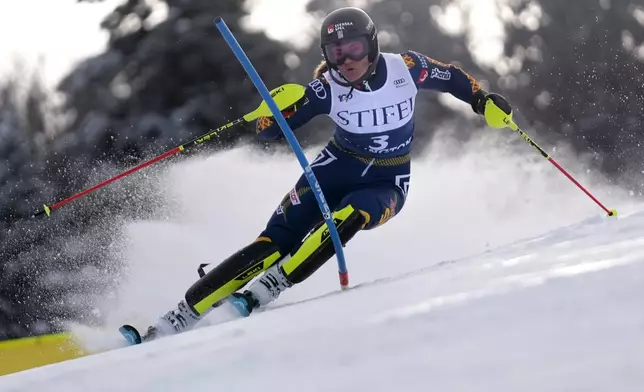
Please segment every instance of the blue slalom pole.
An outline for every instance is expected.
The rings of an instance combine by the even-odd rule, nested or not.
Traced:
[[[273,114],[284,135],[297,157],[300,164],[317,200],[324,219],[326,221],[336,252],[341,288],[344,289],[348,287],[348,273],[342,247],[341,241],[336,227],[331,215],[331,212],[320,186],[301,147],[292,130],[286,121],[266,86],[238,42],[221,17],[215,18],[215,24],[231,49],[234,53]]]

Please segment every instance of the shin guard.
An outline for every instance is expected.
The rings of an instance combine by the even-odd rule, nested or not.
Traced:
[[[267,269],[282,258],[277,246],[269,241],[259,240],[238,251],[225,260],[194,283],[187,291],[185,296],[187,304],[200,315],[208,311],[211,307],[220,305],[221,301],[237,290],[242,287],[260,273]]]
[[[323,223],[308,236],[294,255],[283,263],[281,267],[288,281],[295,284],[301,282],[307,278],[323,265],[325,262],[335,254],[335,249],[326,223]],[[367,218],[359,211],[354,209],[351,204],[346,207],[333,213],[333,220],[337,228],[343,246],[360,230],[364,227],[367,222]]]

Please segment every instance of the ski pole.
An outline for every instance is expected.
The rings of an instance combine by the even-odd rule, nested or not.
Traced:
[[[549,161],[588,196],[601,208],[606,212],[608,216],[617,216],[617,212],[616,209],[608,209],[559,164],[524,132],[512,119],[512,113],[507,114],[490,99],[486,102],[485,115],[486,121],[488,125],[494,128],[501,128],[508,127],[519,134],[525,141],[536,149],[543,157]]]
[[[103,187],[117,180],[164,159],[184,151],[196,145],[200,145],[210,140],[221,132],[244,122],[250,122],[260,117],[267,117],[272,116],[272,112],[264,99],[261,104],[253,111],[210,132],[202,135],[182,145],[176,147],[160,155],[140,164],[94,186],[54,204],[50,205],[43,205],[43,209],[33,215],[33,217],[39,216],[45,214],[50,217],[52,211],[68,203]],[[283,110],[294,104],[304,96],[305,92],[305,88],[297,84],[290,83],[276,88],[270,92],[271,96],[276,103],[279,109]]]

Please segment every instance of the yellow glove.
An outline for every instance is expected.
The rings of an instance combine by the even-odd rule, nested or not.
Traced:
[[[488,125],[493,128],[501,129],[509,126],[512,121],[512,110],[510,105],[504,97],[495,93],[487,93],[480,89],[474,97],[473,108],[478,114],[483,114]]]

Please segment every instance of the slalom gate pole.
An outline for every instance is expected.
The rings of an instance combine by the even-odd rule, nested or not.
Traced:
[[[319,205],[323,217],[327,224],[336,252],[339,274],[340,285],[342,289],[348,288],[349,280],[341,241],[336,227],[333,221],[331,213],[321,188],[299,143],[290,127],[276,104],[273,100],[263,81],[257,72],[249,59],[226,24],[221,17],[216,17],[215,23],[223,37],[243,67],[258,91],[266,102],[297,158],[311,187]]]
[[[489,109],[494,112],[492,117],[495,120],[491,121],[486,116],[486,120],[491,127],[498,128],[502,127],[501,125],[506,126],[519,134],[524,140],[538,151],[545,159],[549,161],[562,173],[570,180],[590,198],[602,209],[606,212],[609,217],[616,217],[617,213],[616,209],[608,209],[584,187],[556,161],[536,143],[513,121],[511,112],[509,115],[505,113],[490,100],[486,104],[486,114]],[[501,119],[501,123],[498,123],[496,119]]]
[[[245,122],[249,122],[263,116],[268,116],[272,114],[264,101],[256,109],[251,112],[208,133],[202,135],[188,142],[134,167],[94,186],[52,205],[44,205],[43,209],[33,215],[33,217],[45,214],[50,217],[52,211],[66,204],[101,188],[117,180],[164,159],[179,153],[183,152],[196,145],[200,145],[210,140],[224,130],[228,129]],[[286,84],[271,90],[271,95],[274,96],[280,108],[285,109],[292,105],[304,96],[305,92],[305,87],[295,84]]]

